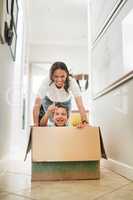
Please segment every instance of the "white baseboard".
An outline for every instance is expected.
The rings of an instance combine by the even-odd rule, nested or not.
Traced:
[[[0,173],[6,171],[7,169],[6,162],[7,164],[6,160],[2,159],[0,159]]]
[[[110,159],[106,160],[102,159],[104,160],[101,160],[101,166],[105,167],[115,172],[128,179],[133,181],[133,167],[123,163],[119,162],[115,160]]]

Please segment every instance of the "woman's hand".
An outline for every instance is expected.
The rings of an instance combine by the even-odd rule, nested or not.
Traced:
[[[80,113],[81,118],[82,122],[76,127],[81,128],[88,127],[89,125],[87,118],[88,118],[87,115],[87,114],[84,107],[82,100],[82,97],[80,96],[76,97],[75,96],[75,100]]]
[[[89,126],[88,122],[84,123],[86,122],[82,123],[84,122],[80,122],[76,127],[78,128],[82,128],[89,127]]]

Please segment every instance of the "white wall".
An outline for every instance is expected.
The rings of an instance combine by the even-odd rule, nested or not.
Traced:
[[[94,124],[101,127],[103,137],[105,145],[107,151],[108,161],[103,161],[103,164],[115,171],[128,178],[133,180],[133,158],[132,154],[133,140],[133,125],[132,121],[133,117],[133,97],[132,93],[133,83],[133,63],[132,58],[129,62],[124,62],[125,50],[125,45],[126,41],[123,42],[124,37],[125,32],[123,35],[123,21],[125,18],[133,8],[133,3],[131,0],[127,1],[127,2],[117,9],[110,21],[109,18],[114,11],[113,10],[116,6],[119,1],[112,0],[108,5],[108,9],[105,2],[103,4],[103,0],[100,0],[97,5],[93,0],[91,2],[91,7],[90,7],[93,26],[92,29],[92,50],[91,87],[92,92],[93,100],[92,116]],[[131,47],[129,48],[126,47],[126,56],[131,54]],[[130,29],[133,29],[133,23],[130,23]],[[99,13],[102,13],[101,19],[98,18]],[[94,10],[99,10],[99,12],[94,14]],[[96,33],[99,29],[99,35],[96,39],[97,34]],[[133,42],[132,38],[130,38],[130,45]],[[100,26],[97,31],[97,26],[100,22]],[[100,2],[101,3],[105,6],[101,8]],[[98,19],[97,21],[94,19]]]
[[[13,64],[11,56],[9,50],[7,46],[2,46],[0,43],[0,108],[1,112],[0,117],[0,158],[1,158],[5,155],[6,155],[9,150],[10,135],[11,121],[11,107],[8,103],[7,98],[7,94],[11,84],[12,83],[13,69],[14,64]]]
[[[24,55],[25,47],[24,38],[25,32],[24,25],[23,4],[21,0],[18,1],[19,6],[18,27],[17,31],[18,35],[17,45],[16,60],[17,61],[13,62],[9,49],[9,45],[8,47],[7,44],[3,44],[5,45],[0,44],[0,108],[1,112],[0,119],[0,160],[4,159],[8,159],[12,158],[12,155],[15,159],[16,154],[20,155],[19,154],[22,149],[25,137],[27,136],[24,133],[22,136],[22,89],[23,83],[22,83],[24,72],[23,64],[24,62]]]
[[[53,63],[57,61],[61,61],[66,62],[67,65],[69,69],[72,69],[72,72],[75,73],[88,73],[88,47],[86,43],[86,46],[82,45],[80,46],[67,44],[61,45],[57,44],[45,45],[37,45],[33,44],[31,45],[30,46],[30,53],[29,58],[31,62],[48,62]]]

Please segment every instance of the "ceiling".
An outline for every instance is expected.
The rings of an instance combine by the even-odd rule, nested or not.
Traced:
[[[30,21],[29,32],[30,44],[59,45],[87,45],[88,37],[88,0],[35,0],[31,0],[29,1],[30,7]]]

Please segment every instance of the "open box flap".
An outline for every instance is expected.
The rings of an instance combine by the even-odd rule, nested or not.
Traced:
[[[99,133],[100,139],[101,153],[101,157],[105,159],[107,159],[107,154],[106,154],[103,141],[100,127],[99,128]]]
[[[32,126],[30,129],[30,132],[27,145],[26,150],[24,161],[26,161],[27,157],[28,154],[31,149],[31,144],[32,130]]]

